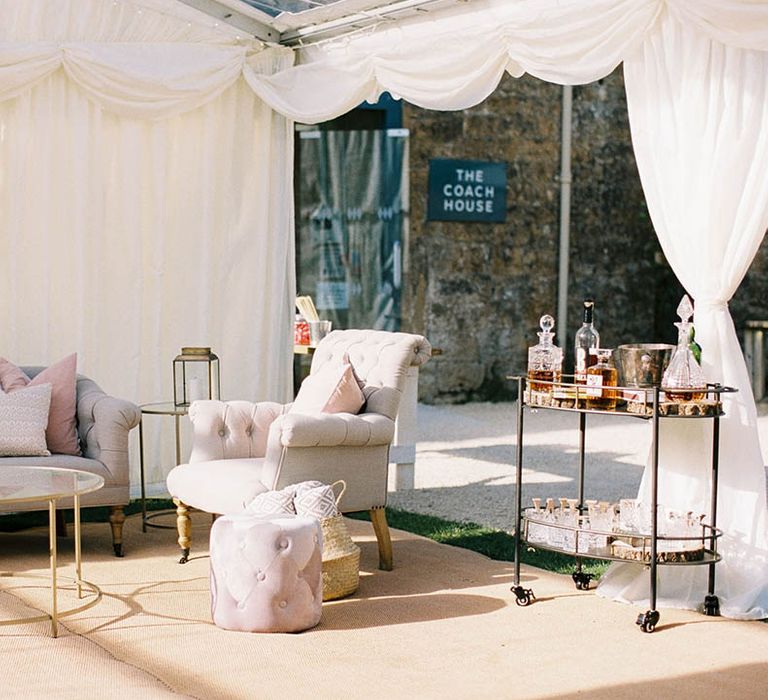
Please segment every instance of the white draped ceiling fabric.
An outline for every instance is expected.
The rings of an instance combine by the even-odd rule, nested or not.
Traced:
[[[757,439],[754,402],[727,304],[746,271],[768,225],[768,183],[759,166],[767,160],[768,4],[749,0],[476,0],[296,50],[263,46],[173,0],[0,0],[0,227],[5,245],[0,283],[3,354],[26,362],[48,362],[76,348],[82,369],[121,395],[142,401],[170,396],[170,360],[182,344],[211,344],[222,356],[224,394],[235,397],[285,397],[288,385],[293,287],[292,120],[318,123],[388,91],[426,109],[463,109],[479,103],[493,91],[504,73],[533,76],[564,85],[599,80],[624,61],[632,134],[650,213],[669,262],[697,303],[696,322],[708,379],[736,386],[741,393],[727,402],[721,446],[721,492],[718,522],[726,531],[717,589],[724,615],[751,618],[768,617],[768,581],[765,477]],[[706,430],[666,424],[662,444],[661,500],[705,507],[709,475]],[[663,604],[694,607],[702,602],[701,567],[693,567],[695,582],[678,571],[665,570],[660,593]],[[647,576],[633,566],[614,569],[601,587],[603,594],[639,602],[648,596]]]

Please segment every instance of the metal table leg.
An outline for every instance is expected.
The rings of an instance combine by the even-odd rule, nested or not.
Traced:
[[[146,519],[147,521],[146,500],[145,473],[144,452],[143,421],[143,415],[139,422],[139,441],[140,463],[141,500],[142,506],[142,532],[146,533]]]
[[[58,593],[57,570],[57,548],[56,525],[56,499],[49,499],[49,536],[50,558],[51,582],[52,605],[51,608],[51,631],[54,638],[58,636]]]
[[[656,609],[657,602],[658,566],[657,556],[658,544],[657,540],[658,532],[658,469],[659,447],[659,388],[655,386],[653,396],[652,445],[651,502],[651,546],[649,567],[650,571],[650,609],[638,616],[636,622],[641,628],[643,632],[653,632],[660,618],[660,614]]]
[[[720,425],[719,416],[715,416],[713,424],[713,444],[711,486],[711,514],[712,536],[710,540],[710,548],[714,553],[716,546],[715,529],[717,525],[718,485],[719,455],[719,431]],[[709,565],[708,590],[704,604],[704,614],[711,616],[720,616],[719,598],[715,594],[715,560]]]
[[[524,411],[523,382],[522,378],[518,378],[517,423],[516,468],[516,494],[515,517],[515,549],[514,586],[510,589],[516,595],[516,604],[520,606],[527,606],[535,597],[531,589],[526,589],[520,585],[520,565],[522,514],[522,473],[523,451],[522,443],[523,435],[523,419]]]
[[[578,484],[578,514],[581,515],[584,509],[584,485],[585,465],[586,443],[585,439],[586,433],[586,413],[580,411],[579,418],[579,461]],[[592,575],[582,571],[582,557],[578,556],[579,547],[578,530],[576,531],[576,554],[575,558],[576,566],[576,571],[571,575],[575,585],[578,590],[588,590],[590,587]]]

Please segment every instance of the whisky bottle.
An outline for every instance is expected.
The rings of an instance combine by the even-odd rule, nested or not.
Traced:
[[[578,384],[586,384],[587,368],[597,363],[597,356],[596,352],[599,347],[599,332],[595,329],[593,320],[594,304],[593,299],[585,299],[583,303],[583,323],[580,329],[575,334],[575,356],[574,381]]]
[[[528,350],[528,377],[530,390],[539,392],[552,393],[554,383],[561,382],[562,362],[562,350],[553,344],[554,332],[554,318],[549,315],[545,315],[540,318],[541,330],[538,334],[540,342]]]
[[[610,411],[616,408],[618,391],[609,387],[617,387],[617,371],[612,363],[612,349],[598,349],[597,354],[597,363],[587,369],[586,388],[586,409]]]

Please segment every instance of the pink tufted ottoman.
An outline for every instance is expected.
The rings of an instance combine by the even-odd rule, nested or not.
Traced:
[[[212,615],[215,625],[226,629],[255,632],[296,632],[313,627],[320,621],[322,604],[321,554],[322,550],[322,536],[319,522],[315,518],[300,516],[263,516],[241,513],[219,517],[211,527],[210,541]]]

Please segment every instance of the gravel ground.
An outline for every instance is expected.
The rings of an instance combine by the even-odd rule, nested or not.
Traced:
[[[474,403],[461,405],[439,406],[418,405],[419,438],[414,476],[414,489],[390,490],[388,505],[409,511],[510,530],[514,519],[515,476],[516,412],[514,403]],[[585,492],[589,498],[612,501],[636,495],[650,446],[651,422],[628,418],[594,415],[587,418]],[[532,497],[576,497],[578,493],[578,419],[576,414],[544,410],[525,414],[523,501],[528,506]],[[768,404],[760,404],[758,424],[765,463],[768,463]]]

